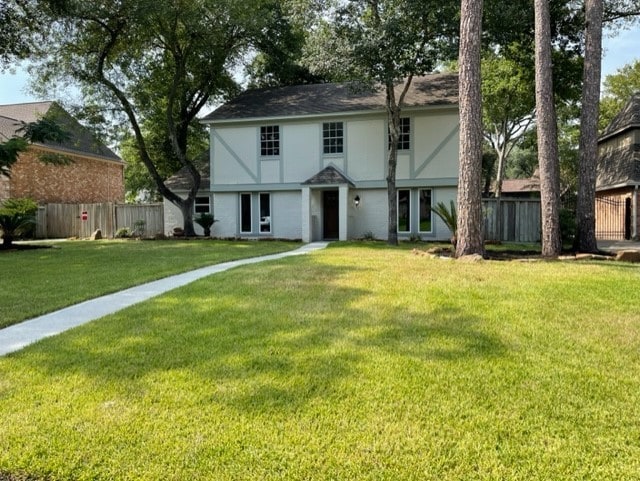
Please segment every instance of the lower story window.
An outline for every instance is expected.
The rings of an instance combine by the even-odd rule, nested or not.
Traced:
[[[205,213],[211,213],[210,204],[210,198],[207,196],[196,196],[194,204],[194,211],[196,214]]]
[[[259,222],[260,228],[261,233],[271,233],[271,203],[270,194],[266,193],[260,193],[259,196],[260,218]]]
[[[431,189],[420,189],[419,199],[420,205],[419,209],[420,213],[419,226],[419,232],[432,232],[432,194]]]
[[[398,190],[398,211],[397,228],[398,232],[411,232],[411,215],[410,217],[411,209],[411,204],[410,200],[411,196],[411,190]]]
[[[251,219],[252,215],[251,202],[251,194],[240,194],[240,233],[252,233],[252,223]]]

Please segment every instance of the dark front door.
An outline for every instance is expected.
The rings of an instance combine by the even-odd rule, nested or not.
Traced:
[[[339,194],[337,190],[332,190],[328,191],[323,191],[323,238],[327,240],[335,239],[339,239]]]

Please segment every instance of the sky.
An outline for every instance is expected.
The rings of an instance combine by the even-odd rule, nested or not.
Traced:
[[[640,26],[636,28],[622,31],[613,37],[605,33],[603,40],[603,49],[602,78],[614,73],[623,66],[636,60],[640,59]],[[14,73],[0,73],[0,104],[6,104],[21,103],[55,99],[54,93],[48,98],[36,97],[28,91],[29,76],[24,68],[17,67]]]

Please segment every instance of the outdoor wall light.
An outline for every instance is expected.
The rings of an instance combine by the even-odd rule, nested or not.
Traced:
[[[360,199],[359,195],[356,195],[354,199],[354,203],[356,208],[359,207],[360,203]]]

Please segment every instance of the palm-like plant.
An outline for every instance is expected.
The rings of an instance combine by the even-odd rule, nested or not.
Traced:
[[[216,221],[212,215],[208,213],[202,213],[193,220],[204,229],[204,235],[208,238],[211,234],[211,227]]]
[[[8,199],[0,208],[0,231],[2,231],[3,247],[5,249],[10,248],[15,237],[29,231],[36,222],[35,214],[37,210],[37,205],[32,199]]]
[[[432,211],[443,221],[452,234],[452,236],[450,240],[455,250],[457,242],[457,212],[455,204],[451,199],[449,208],[443,201],[437,203],[435,207],[432,207]]]

